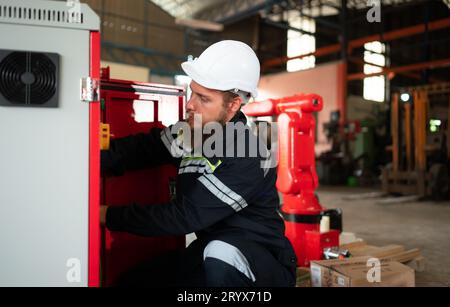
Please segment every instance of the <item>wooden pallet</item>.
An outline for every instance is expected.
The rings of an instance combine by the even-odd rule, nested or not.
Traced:
[[[400,245],[388,245],[379,247],[367,244],[365,241],[360,240],[350,243],[341,245],[340,248],[344,250],[349,250],[353,257],[364,256],[369,256],[383,260],[391,260],[400,262],[412,268],[417,272],[421,272],[425,271],[425,266],[426,262],[425,259],[421,254],[419,249],[406,250],[404,246]],[[311,287],[310,276],[310,272],[309,268],[297,268],[297,287]]]
[[[369,245],[363,241],[355,242],[343,245],[339,248],[349,250],[352,256],[356,257],[359,256],[369,256],[383,260],[391,260],[400,262],[409,266],[419,273],[425,270],[425,258],[421,255],[420,250],[416,248],[410,250],[406,250],[404,246],[400,245],[388,245],[380,247]]]

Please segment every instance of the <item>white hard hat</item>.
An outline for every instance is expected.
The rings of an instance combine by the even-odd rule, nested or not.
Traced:
[[[260,76],[260,63],[254,51],[246,44],[242,42],[230,40],[225,40],[214,44],[207,48],[199,57],[192,61],[181,64],[183,70],[192,80],[204,87],[221,91],[238,90],[250,93],[253,97],[257,97],[257,88]]]

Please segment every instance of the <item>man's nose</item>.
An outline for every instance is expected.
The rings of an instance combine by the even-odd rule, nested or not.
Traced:
[[[186,110],[189,111],[193,111],[195,110],[193,98],[191,97],[188,101],[186,105]]]

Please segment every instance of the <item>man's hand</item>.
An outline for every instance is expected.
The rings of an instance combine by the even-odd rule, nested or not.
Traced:
[[[105,225],[106,221],[106,214],[108,207],[104,205],[101,205],[100,208],[100,221],[101,225]]]

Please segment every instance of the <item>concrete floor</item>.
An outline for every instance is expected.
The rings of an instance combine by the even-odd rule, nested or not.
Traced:
[[[369,244],[379,246],[391,244],[403,244],[407,249],[418,248],[426,259],[426,271],[416,273],[416,286],[450,286],[450,201],[437,203],[429,201],[400,203],[396,204],[377,204],[378,199],[344,200],[343,196],[380,191],[376,189],[338,187],[321,187],[318,192],[319,199],[322,205],[327,208],[343,208],[344,232],[354,232],[358,238],[362,238]]]

